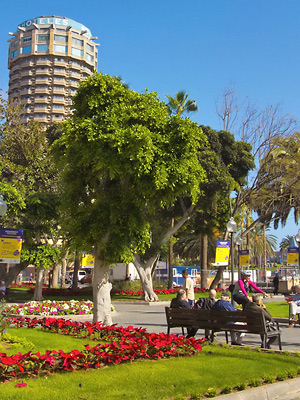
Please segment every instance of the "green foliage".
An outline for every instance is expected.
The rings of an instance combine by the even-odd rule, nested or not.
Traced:
[[[277,375],[277,380],[279,381],[283,381],[287,379],[288,377],[288,373],[285,371],[283,371]]]
[[[121,258],[126,261],[131,260],[134,253],[144,253],[150,244],[150,231],[154,214],[159,210],[165,210],[175,205],[178,196],[190,198],[195,204],[200,194],[199,183],[205,181],[206,174],[198,159],[199,150],[206,144],[206,139],[199,127],[188,119],[183,119],[178,116],[169,116],[166,105],[160,101],[155,93],[137,93],[123,85],[118,78],[100,74],[96,74],[81,84],[73,100],[74,109],[72,117],[64,124],[62,137],[54,144],[54,152],[63,171],[63,183],[62,187],[66,229],[72,234],[78,246],[88,248],[96,243],[107,261],[114,261]]]
[[[260,378],[256,379],[254,379],[250,381],[249,385],[252,387],[258,387],[262,385],[262,382]]]
[[[5,299],[1,299],[0,302],[0,339],[2,338],[3,334],[4,331],[8,324],[7,319],[7,313],[4,312],[6,305]]]
[[[208,388],[207,392],[205,393],[206,397],[211,398],[212,398],[218,395],[218,390],[214,388]]]
[[[12,335],[8,333],[4,333],[2,337],[2,340],[10,344],[9,345],[9,346],[12,350],[16,348],[25,348],[28,350],[27,351],[35,349],[34,348],[34,344],[31,342],[23,338]]]
[[[22,251],[21,260],[29,264],[33,264],[36,268],[42,267],[46,269],[54,265],[57,260],[58,260],[60,255],[60,251],[57,247],[53,247],[49,244],[45,244],[43,245],[35,245]]]
[[[181,115],[185,113],[186,112],[187,113],[196,112],[198,109],[198,107],[195,101],[196,100],[188,100],[188,96],[190,96],[184,91],[180,91],[176,93],[176,97],[173,97],[169,95],[166,95],[169,101],[167,105],[170,114]]]
[[[253,192],[250,199],[254,210],[256,210],[262,221],[267,222],[274,221],[274,226],[276,230],[280,223],[284,226],[291,210],[293,210],[295,221],[298,222],[300,210],[300,187],[298,177],[299,173],[298,169],[300,160],[299,156],[300,138],[299,132],[298,132],[288,136],[275,137],[270,143],[267,152],[261,163],[261,167],[258,176],[257,185],[259,189]]]
[[[233,388],[232,386],[228,386],[228,385],[224,387],[221,391],[222,394],[227,394],[232,393],[233,389]]]
[[[247,382],[242,382],[236,386],[236,389],[239,391],[245,390],[247,388],[248,384]]]
[[[265,377],[265,374],[262,378],[265,384],[269,384],[274,383],[276,379],[275,380],[275,376],[270,375],[266,375]]]

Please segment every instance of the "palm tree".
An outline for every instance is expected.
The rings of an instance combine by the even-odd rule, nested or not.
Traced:
[[[287,236],[283,238],[280,244],[280,250],[283,251],[281,250],[286,249],[290,247],[291,247],[291,243],[293,239],[293,236],[287,235]]]
[[[180,91],[176,93],[176,97],[171,97],[173,96],[166,95],[169,101],[167,105],[170,114],[174,114],[180,116],[185,112],[189,113],[192,112],[196,112],[198,109],[198,107],[195,100],[187,100],[188,96],[184,91]],[[168,288],[171,288],[173,283],[173,245],[172,238],[170,238],[169,251],[169,271],[168,284]],[[174,223],[174,218],[172,218],[171,227]]]
[[[280,244],[281,259],[281,263],[283,266],[283,260],[287,253],[287,249],[292,246],[291,245],[291,244],[294,237],[290,235],[287,235],[287,236],[283,238]]]
[[[184,91],[178,91],[175,97],[169,96],[171,95],[166,95],[169,101],[167,104],[170,114],[174,113],[173,114],[181,116],[184,113],[196,112],[198,109],[198,107],[195,100],[187,100],[187,99],[189,95]]]
[[[258,226],[250,231],[249,243],[250,259],[255,258],[255,264],[257,265],[261,264],[259,262],[260,257],[263,257],[264,253],[264,232],[262,226]],[[276,236],[268,234],[270,235],[265,235],[266,241],[266,251],[267,255],[274,255],[277,245],[277,240]],[[270,229],[267,227],[266,231]]]

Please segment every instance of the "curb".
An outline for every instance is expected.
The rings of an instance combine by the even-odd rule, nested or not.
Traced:
[[[224,395],[220,395],[212,398],[212,400],[263,400],[270,400],[279,399],[283,396],[286,396],[294,393],[295,395],[299,394],[300,390],[300,378],[295,378],[284,381],[271,384],[267,384],[260,387],[247,389],[239,392]]]

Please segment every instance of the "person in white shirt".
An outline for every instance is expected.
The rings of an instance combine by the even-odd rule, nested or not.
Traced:
[[[294,327],[297,320],[296,317],[296,315],[300,313],[300,285],[296,285],[295,288],[296,293],[291,301],[287,302],[289,303],[289,323],[288,327]]]
[[[185,280],[183,286],[183,288],[186,292],[188,301],[192,309],[194,306],[195,302],[194,287],[194,283],[193,279],[188,276],[188,272],[187,270],[183,270],[182,272],[182,276]]]

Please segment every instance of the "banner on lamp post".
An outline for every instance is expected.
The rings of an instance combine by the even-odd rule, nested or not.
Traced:
[[[0,262],[3,263],[16,264],[20,263],[21,252],[22,244],[23,230],[17,229],[10,229],[2,228],[0,231]]]
[[[293,266],[297,267],[299,264],[299,250],[298,248],[290,247],[292,248],[288,248],[287,257],[287,266]]]
[[[217,241],[216,253],[215,264],[213,265],[218,266],[228,266],[230,249],[230,241]]]
[[[239,263],[240,267],[248,267],[250,264],[250,259],[249,250],[240,250],[239,253]]]
[[[94,255],[92,254],[83,252],[82,255],[82,267],[86,267],[93,268],[94,266]]]

